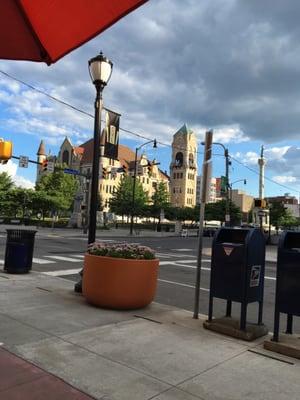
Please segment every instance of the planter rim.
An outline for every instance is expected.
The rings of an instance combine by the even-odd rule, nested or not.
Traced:
[[[129,258],[113,257],[103,256],[95,255],[87,253],[85,253],[84,256],[86,256],[105,259],[108,260],[123,260],[135,262],[150,262],[159,261],[159,258],[149,259],[135,259]]]

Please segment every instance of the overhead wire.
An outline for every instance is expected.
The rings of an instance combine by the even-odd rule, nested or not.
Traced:
[[[18,82],[34,91],[35,91],[47,97],[52,100],[57,102],[78,112],[91,118],[94,118],[94,115],[87,112],[77,107],[50,94],[45,91],[41,90],[30,84],[0,69],[1,74],[13,80]],[[139,133],[120,127],[118,128],[124,132],[139,138],[147,140],[152,140],[151,138]],[[300,193],[300,191],[296,190],[285,185],[279,183],[266,176],[265,175],[265,179],[271,182],[276,185],[280,186],[290,191]],[[243,166],[250,171],[258,175],[259,175],[259,172],[253,169],[235,158],[231,155],[228,156],[237,163]],[[178,146],[172,146],[171,144],[162,142],[157,140],[157,143],[163,146],[170,147],[174,148],[178,150],[183,150],[185,149]],[[204,153],[197,150],[196,151],[197,154],[202,154]],[[218,156],[224,156],[221,154],[212,154]]]

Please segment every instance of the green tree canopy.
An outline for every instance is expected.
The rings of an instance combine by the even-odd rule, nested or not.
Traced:
[[[160,220],[160,213],[162,209],[165,209],[169,207],[169,193],[166,184],[163,182],[159,182],[156,187],[154,193],[152,197],[151,211],[153,216],[158,217]]]
[[[131,215],[132,209],[133,183],[133,178],[130,176],[124,176],[121,180],[117,189],[115,193],[114,192],[110,201],[110,210],[115,213],[122,216],[127,215]],[[147,194],[144,192],[142,184],[136,179],[135,194],[135,198],[134,215],[138,216],[143,214],[144,209],[148,201]]]
[[[14,183],[13,183],[12,179],[8,173],[4,172],[0,173],[0,193],[3,192],[7,192],[13,188],[14,187]]]
[[[78,185],[76,179],[73,175],[65,174],[62,170],[58,169],[53,173],[42,176],[36,187],[36,192],[42,192],[48,196],[52,198],[56,205],[56,210],[68,210],[71,208]]]
[[[225,221],[226,201],[222,200],[215,203],[210,203],[206,204],[205,211],[205,220],[215,220],[223,222]],[[232,224],[238,224],[241,220],[241,212],[239,208],[232,202],[231,201],[229,205],[230,215],[230,219]]]

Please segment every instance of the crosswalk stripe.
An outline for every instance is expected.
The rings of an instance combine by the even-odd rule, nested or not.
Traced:
[[[73,258],[72,257],[58,256],[59,255],[55,256],[47,256],[49,255],[45,256],[45,257],[61,261],[76,262],[82,262],[82,260]]]
[[[159,257],[167,258],[168,257],[181,258],[184,256],[179,254],[178,255],[173,253],[161,253],[157,252],[156,255]],[[184,257],[196,258],[196,256],[194,255],[189,255],[185,254]]]
[[[43,272],[43,274],[50,276],[58,277],[61,276],[73,275],[78,274],[81,270],[81,268],[76,268],[78,269],[69,269],[65,270],[51,271]]]
[[[41,264],[51,264],[56,262],[54,261],[45,259],[37,258],[33,257],[32,261],[34,262],[32,263]]]
[[[4,264],[4,260],[1,259],[0,262],[1,265]]]
[[[173,249],[171,250],[183,252],[189,251],[193,251],[195,249],[183,248],[176,248],[178,249]]]
[[[72,254],[71,257],[74,257],[82,259],[84,258],[84,255],[80,254]]]
[[[171,284],[181,286],[195,289],[195,286],[194,285],[190,285],[177,282],[167,280],[159,279],[158,280],[158,281]],[[209,289],[208,289],[201,287],[200,286],[200,290],[207,292],[209,292]]]

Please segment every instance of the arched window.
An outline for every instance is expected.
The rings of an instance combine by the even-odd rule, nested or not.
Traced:
[[[182,152],[178,152],[176,155],[175,160],[175,166],[180,167],[183,165],[183,154]]]
[[[65,164],[69,165],[69,152],[68,150],[64,150],[62,157],[62,162]]]
[[[194,165],[194,157],[192,153],[190,153],[189,156],[189,167],[193,167]]]

